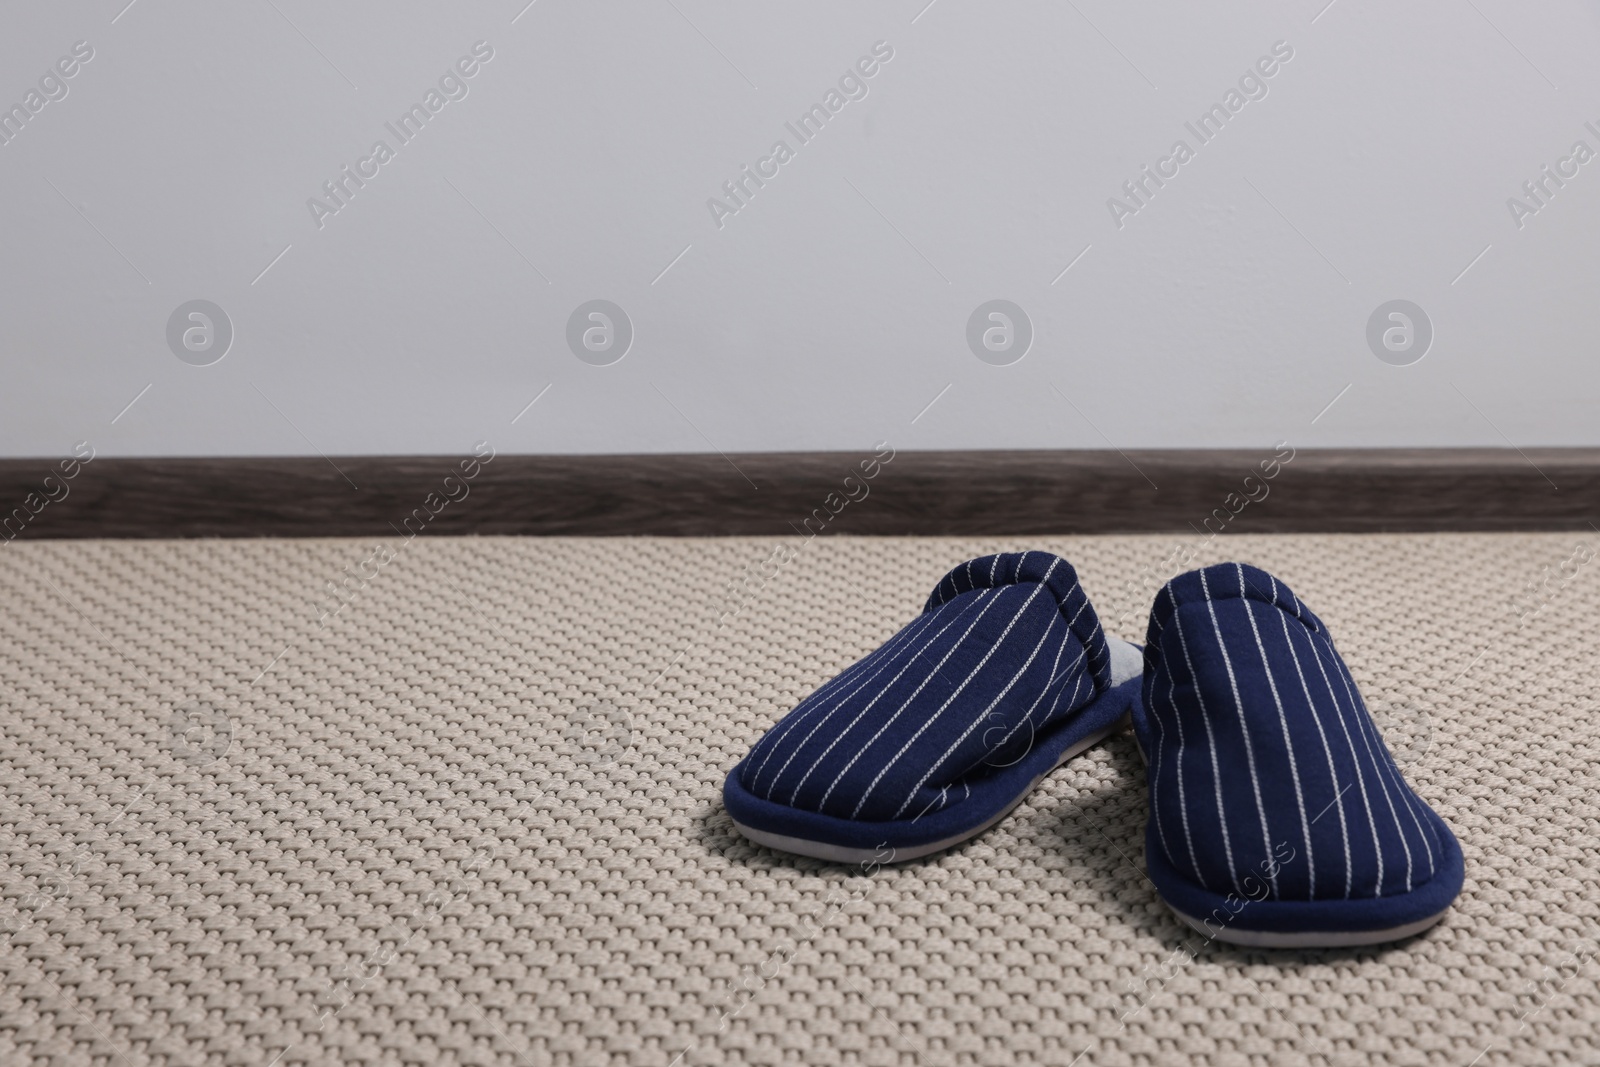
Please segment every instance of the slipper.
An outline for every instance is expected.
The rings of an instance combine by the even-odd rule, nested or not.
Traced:
[[[1148,764],[1151,816],[1146,827],[1147,874],[1177,916],[1209,938],[1255,947],[1327,947],[1377,944],[1412,936],[1439,922],[1462,887],[1465,871],[1460,846],[1445,822],[1411,790],[1389,752],[1324,624],[1282,583],[1258,568],[1229,562],[1178,576],[1157,595],[1147,630],[1143,700],[1134,709],[1134,733]]]
[[[1135,645],[1105,635],[1070,563],[1047,552],[982,556],[955,568],[936,586],[921,615],[877,649],[816,690],[773,727],[729,774],[724,787],[724,804],[742,835],[763,846],[833,861],[882,863],[909,860],[950,847],[998,823],[1048,771],[1126,725],[1138,696],[1143,659]]]

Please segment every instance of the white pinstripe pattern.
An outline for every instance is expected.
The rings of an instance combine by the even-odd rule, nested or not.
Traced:
[[[1072,634],[1070,624],[1066,628],[1051,667],[1049,678],[1020,722],[1009,731],[994,748],[1002,748],[1022,725],[1031,725],[1032,716],[1058,680],[1063,682],[1063,690],[1066,673],[1060,670],[1060,661],[1071,641]],[[1059,695],[1044,719],[1048,720],[1060,708]]]
[[[1357,731],[1362,738],[1369,758],[1375,770],[1374,776],[1377,780],[1391,814],[1397,834],[1400,838],[1406,861],[1405,887],[1408,893],[1413,887],[1413,857],[1388,785],[1385,781],[1363,720],[1369,716],[1335,658],[1334,668],[1343,681],[1356,723]]]
[[[1193,690],[1200,709],[1200,718],[1206,730],[1213,774],[1218,820],[1223,839],[1228,869],[1236,891],[1243,894],[1234,860],[1224,807],[1221,784],[1222,780],[1217,757],[1216,742],[1210,719],[1189,649],[1181,618],[1175,606],[1172,616],[1184,654]]]
[[[992,592],[994,595],[988,597],[988,602],[977,614],[961,637],[952,643],[939,662],[934,668],[905,701],[865,744],[861,746],[846,764],[839,772],[824,794],[817,806],[817,811],[825,813],[827,801],[838,784],[861,757],[871,746],[899,717],[916,699],[922,691],[939,673],[944,664],[964,643],[978,623],[987,612],[999,599],[998,592],[991,590],[986,590],[979,594],[979,601]],[[852,722],[845,732],[829,746],[829,750],[851,730],[871,706],[870,703]],[[827,754],[826,750],[807,772],[807,778]],[[885,687],[885,693],[898,681],[899,675]],[[963,681],[962,686],[957,689],[957,694],[967,682]],[[859,812],[859,803],[855,810]],[[967,680],[970,681],[970,673]],[[990,652],[994,651],[991,646]]]
[[[1050,673],[1038,696],[1025,714],[1023,719],[1010,730],[995,748],[1001,747],[1008,742],[1018,729],[1030,723],[1033,714],[1058,681],[1062,682],[1062,687],[1042,721],[1047,721],[1063,707],[1060,697],[1065,691],[1065,679],[1075,673],[1083,662],[1087,649],[1081,652],[1064,670],[1060,668],[1060,662],[1074,635],[1069,622],[1053,662]],[[1072,695],[1067,701],[1065,707],[1070,711],[1075,705],[1085,676],[1080,671]]]
[[[1090,664],[1097,676],[1103,673],[1110,661],[1100,620],[1096,616],[1093,630],[1084,640],[1085,648],[1091,653]],[[955,583],[955,575],[964,571],[970,575],[972,563],[981,562],[975,559],[947,575],[934,590],[927,603],[929,607],[946,603],[963,593]],[[1010,578],[1001,580],[1003,584],[1021,584],[1021,574],[1028,556],[1032,554],[1031,550],[1018,554],[997,553],[991,556],[989,579],[991,586],[996,581],[999,563],[1009,556],[1013,561]],[[1086,605],[1088,600],[1079,583],[1075,583],[1060,599],[1058,605],[1064,614],[1074,596],[1082,596]],[[1047,576],[1064,560],[1053,556]],[[943,593],[945,581],[949,581],[951,592],[948,597]],[[1029,579],[1042,582],[1045,578]]]
[[[1344,899],[1355,897],[1356,855],[1343,795],[1357,785],[1372,841],[1372,861],[1376,875],[1369,894],[1375,898],[1416,890],[1419,881],[1434,878],[1439,861],[1425,803],[1408,785],[1388,750],[1346,664],[1341,660],[1320,620],[1304,609],[1293,593],[1264,572],[1249,576],[1243,564],[1230,564],[1239,580],[1238,599],[1266,601],[1279,610],[1282,636],[1306,710],[1303,714],[1294,703],[1292,684],[1277,686],[1278,668],[1287,669],[1280,654],[1276,666],[1268,650],[1266,634],[1252,604],[1241,605],[1249,620],[1260,668],[1277,714],[1305,847],[1308,899],[1320,899],[1339,890],[1319,895],[1308,787],[1319,793],[1315,777],[1303,778],[1299,750],[1311,741],[1297,738],[1290,721],[1292,712],[1303,720],[1308,714],[1324,754],[1333,796],[1324,804],[1318,798],[1318,819],[1331,807],[1339,808],[1339,836],[1345,862]],[[1207,729],[1219,826],[1230,871],[1238,888],[1225,805],[1240,802],[1236,795],[1223,797],[1220,765],[1208,707],[1195,672],[1194,654],[1211,652],[1204,644],[1190,648],[1174,580],[1164,587],[1165,604],[1159,596],[1152,612],[1147,658],[1148,724],[1153,735],[1155,755],[1151,773],[1156,837],[1169,863],[1178,866],[1164,814],[1162,777],[1175,768],[1185,835],[1197,879],[1204,885],[1190,831],[1183,757],[1182,715],[1176,704],[1176,672],[1156,645],[1166,620],[1172,621],[1187,665],[1200,716]],[[1234,599],[1230,594],[1213,595],[1208,579],[1221,569],[1214,567],[1198,571],[1199,599],[1204,600],[1216,646],[1229,680],[1252,789],[1268,855],[1272,855],[1272,840],[1257,760],[1242,702],[1242,677],[1254,699],[1266,700],[1247,654],[1230,648],[1230,642],[1249,644],[1250,639],[1224,632],[1216,601]],[[1350,769],[1337,761],[1318,697],[1325,692],[1346,743],[1344,750]],[[1298,646],[1305,641],[1325,685],[1314,693]],[[1167,738],[1169,713],[1179,732],[1176,764]],[[1391,824],[1404,857],[1393,855],[1394,841],[1384,836]],[[1265,868],[1275,896],[1283,899],[1272,868]],[[1167,671],[1167,687],[1162,699],[1158,697],[1161,670]],[[1391,819],[1380,832],[1379,808],[1387,808]],[[1353,767],[1355,782],[1340,781]],[[1287,622],[1291,614],[1302,624],[1298,629]],[[1421,850],[1412,848],[1412,832],[1421,844]],[[1428,858],[1424,877],[1419,852]],[[1286,802],[1286,792],[1270,799]]]
[[[929,608],[942,605],[965,593],[970,592],[977,588],[975,579],[972,574],[972,563],[977,562],[975,558],[954,569],[943,578],[930,595],[927,604]],[[996,554],[992,555],[989,576],[989,587],[995,587],[998,565],[1005,554]],[[1030,550],[1022,553],[1017,557],[1013,573],[1013,580],[1019,575],[1026,558],[1032,554]],[[968,577],[969,585],[968,590],[961,590],[956,581],[956,576],[963,573]],[[947,581],[951,592],[947,596],[943,592]]]
[[[1266,652],[1254,611],[1246,597],[1246,582],[1242,566],[1236,563],[1235,567],[1239,578],[1243,610],[1249,620],[1263,670],[1267,678],[1279,718],[1302,826],[1303,837],[1307,853],[1306,866],[1309,876],[1309,894],[1315,899],[1315,860],[1304,794],[1286,714]],[[1272,854],[1269,843],[1268,855]]]
[[[1355,691],[1355,698],[1362,703],[1364,728],[1371,734],[1382,757],[1379,761],[1393,782],[1408,811],[1429,859],[1429,879],[1436,873],[1436,859],[1433,847],[1437,841],[1430,828],[1425,828],[1417,810],[1418,806],[1426,806],[1405,781],[1382,739],[1359,691]],[[1348,667],[1341,664],[1341,670],[1348,686],[1354,687],[1354,679],[1349,675]]]
[[[956,777],[962,779],[981,763],[987,762],[988,755],[1004,747],[1022,726],[1031,725],[1032,715],[1044,701],[1058,680],[1063,682],[1062,693],[1067,672],[1059,670],[1061,658],[1073,636],[1069,626],[1065,632],[1055,657],[1048,680],[1039,688],[1039,694],[1020,722],[1014,725],[999,742],[982,754]],[[1061,707],[1059,692],[1044,720],[1049,720]],[[1069,710],[1074,704],[1083,679],[1080,674],[1079,683],[1067,705]],[[1019,758],[1002,766],[1009,766],[1023,758]]]
[[[1385,766],[1402,798],[1416,828],[1429,860],[1429,880],[1436,874],[1436,861],[1434,846],[1438,841],[1431,828],[1423,826],[1423,819],[1418,812],[1418,808],[1427,806],[1405,780],[1378,732],[1368,712],[1368,726],[1381,749]]]
[[[1426,805],[1405,780],[1383,742],[1374,723],[1369,723],[1369,728],[1380,746],[1386,767],[1412,819],[1429,860],[1428,879],[1436,874],[1436,858],[1433,847],[1438,841],[1431,828],[1424,826],[1422,817],[1418,814],[1418,807]]]
[[[1316,658],[1349,748],[1372,835],[1377,871],[1377,876],[1373,896],[1382,896],[1384,865],[1383,851],[1361,765],[1360,758],[1355,749],[1343,709],[1328,677],[1321,650],[1313,640],[1312,648]]]
[[[1159,671],[1165,670],[1169,684],[1166,706],[1171,712],[1177,735],[1177,753],[1174,757],[1181,821],[1190,857],[1190,865],[1201,887],[1209,889],[1195,850],[1184,782],[1184,752],[1187,746],[1180,713],[1176,705],[1176,674],[1162,656],[1150,678],[1150,690],[1153,695]],[[1151,774],[1152,786],[1152,804],[1159,818],[1160,807],[1155,804],[1159,793],[1160,768],[1163,764],[1159,754],[1164,748],[1165,728],[1155,713],[1155,702],[1152,698],[1149,709],[1150,716],[1156,727],[1157,746],[1156,771]],[[1165,594],[1172,611],[1176,613],[1176,601],[1169,582],[1158,595]],[[1164,626],[1159,619],[1159,607],[1152,610],[1150,621],[1155,625],[1158,634],[1164,633]],[[1168,860],[1176,867],[1177,863],[1166,843],[1159,820],[1157,830],[1161,835]],[[1154,641],[1147,643],[1145,651],[1148,672],[1155,648]]]
[[[1279,612],[1286,644],[1291,654],[1302,689],[1324,749],[1335,797],[1333,804],[1338,810],[1346,869],[1344,898],[1349,900],[1353,882],[1353,863],[1347,821],[1342,802],[1343,791],[1339,785],[1339,778],[1325,730],[1308,686],[1288,624],[1288,614]],[[1273,596],[1276,602],[1276,589]],[[1307,640],[1314,639],[1308,635]]]
[[[1085,654],[1099,650],[1101,663],[1097,666],[1094,659],[1089,660],[1090,668],[1098,675],[1103,668],[1109,668],[1110,653],[1106,643],[1101,625],[1097,616],[1095,620],[1095,625],[1089,636],[1084,642]],[[1089,604],[1085,594],[1085,607]],[[1082,608],[1074,617],[1074,623]],[[1099,637],[1099,641],[1095,642],[1095,637]]]
[[[826,706],[826,701],[819,701],[803,715],[791,715],[794,724],[786,724],[782,732],[786,737],[808,717],[813,719],[811,728],[799,745],[794,747],[767,787],[766,799],[772,799],[783,773],[797,754],[802,751],[820,727],[828,721],[836,711],[895,662],[897,656],[911,648],[910,636],[890,655],[864,658],[860,663],[864,665],[875,658],[877,667],[853,688],[833,703],[832,707],[819,717],[814,713]],[[933,612],[920,617],[901,632],[907,635],[921,635],[932,625],[936,617]],[[782,747],[774,743],[762,760],[763,768],[773,753]],[[754,791],[759,772],[749,787]]]
[[[905,672],[920,656],[920,651],[913,651],[900,670],[867,705],[860,710],[848,726],[828,744],[824,750],[816,759],[791,792],[790,803],[792,804],[811,774],[831,751],[870,710],[883,695],[892,689],[894,685]],[[957,623],[962,615],[958,612],[952,614],[952,618],[922,647],[928,648],[947,630]],[[811,738],[809,733],[805,740],[798,746],[785,763],[785,769],[790,761],[803,750]],[[776,787],[776,783],[782,774],[781,770],[769,787],[769,800]],[[979,594],[979,600],[983,599],[983,594]],[[982,611],[987,612],[987,605]],[[984,612],[979,612],[980,619]],[[934,673],[938,673],[936,667]],[[816,728],[812,728],[814,734]],[[820,804],[818,810],[822,810]]]
[[[1061,561],[1058,556],[1050,566],[1043,579],[1036,583],[1021,607],[1008,623],[998,639],[985,652],[979,662],[933,715],[924,722],[880,770],[859,799],[850,817],[854,819],[884,776],[927,729],[937,721],[984,667],[997,649],[1005,644],[1011,631],[1045,587],[1045,582]],[[840,773],[829,790],[829,794],[857,760],[900,714],[897,710],[895,717],[885,724]],[[951,653],[959,646],[959,642],[951,649]]]
[[[1411,890],[1413,873],[1411,849],[1386,785],[1383,781],[1385,770],[1392,781],[1415,825],[1422,843],[1429,855],[1431,876],[1433,868],[1432,851],[1414,809],[1406,802],[1406,798],[1415,796],[1402,781],[1380,737],[1374,751],[1373,738],[1376,733],[1376,727],[1346,668],[1337,658],[1335,664],[1352,699],[1353,706],[1359,707],[1360,713],[1357,718],[1368,752],[1378,769],[1379,780],[1385,791],[1407,859],[1407,891]],[[1377,752],[1382,752],[1385,757],[1380,759]]]
[[[914,620],[872,654],[855,662],[807,698],[808,707],[803,713],[789,715],[786,721],[759,740],[752,750],[752,755],[765,744],[766,752],[746,786],[754,793],[761,775],[774,752],[778,750],[782,739],[792,733],[802,720],[813,717],[825,705],[828,695],[841,689],[852,679],[861,676],[874,661],[880,664],[871,677],[876,677],[892,658],[892,650],[898,644],[903,644],[910,633],[923,631],[933,618],[933,613],[927,613]],[[834,704],[834,709],[862,688],[864,682]],[[770,787],[766,798],[771,799]]]
[[[1250,775],[1263,836],[1264,855],[1270,856],[1274,853],[1260,788],[1260,783],[1248,723],[1246,719],[1236,677],[1215,610],[1215,603],[1210,594],[1206,571],[1200,571],[1202,589],[1216,639],[1230,683],[1234,704],[1247,757],[1247,764]],[[1269,869],[1268,874],[1274,897],[1278,897],[1279,893],[1275,873]]]
[[[1008,727],[1000,745],[1008,745],[1022,727],[1049,721],[1063,705],[1075,708],[1086,681],[1080,668],[1087,659],[1096,672],[1087,682],[1091,693],[1110,667],[1102,629],[1069,564],[1047,552],[1048,566],[1022,580],[1031,552],[991,554],[986,572],[976,557],[949,571],[931,594],[921,617],[895,635],[886,644],[836,675],[808,697],[805,706],[755,743],[741,777],[747,788],[778,804],[790,770],[807,767],[788,792],[787,804],[793,807],[841,744],[853,751],[814,805],[808,800],[804,807],[825,814],[833,795],[878,742],[893,733],[896,723],[909,717],[913,733],[877,772],[848,817],[857,818],[887,777],[964,694],[978,687],[996,647],[1006,641],[1043,591],[1056,607],[1027,659],[975,723],[980,726],[1041,662],[1059,616],[1064,628],[1048,676],[1020,721]],[[911,715],[911,709],[1001,598],[1001,590],[1025,584],[1033,586],[1016,615],[929,719]],[[947,765],[977,727],[969,726],[901,804],[894,817],[903,815],[932,777]],[[867,720],[886,695],[902,692],[902,681],[917,682],[909,697],[876,730]],[[1060,669],[1086,610],[1094,623],[1072,665]],[[953,799],[946,787],[917,816],[949,806]],[[932,617],[956,599],[966,602],[949,623]],[[933,671],[919,680],[911,665],[917,658],[933,664]],[[1063,568],[1071,585],[1064,590],[1050,584]],[[862,725],[873,732],[863,743],[851,740]],[[949,641],[954,643],[934,664],[931,652]],[[958,618],[971,620],[959,637],[952,636]],[[1069,696],[1064,683],[1076,670],[1078,676]],[[869,697],[865,707],[851,714],[855,701]],[[1080,601],[1070,619],[1066,614],[1073,598]],[[842,708],[850,721],[836,726]],[[970,785],[953,778],[951,784],[961,784],[970,796]]]
[[[1044,646],[1050,632],[1053,628],[1055,621],[1061,617],[1059,612],[1055,612],[1045,630],[1026,661],[1014,674],[1011,679],[994,699],[990,703],[949,746],[943,754],[930,768],[907,795],[900,806],[896,811],[893,818],[898,818],[912,801],[917,793],[966,739],[984,720],[1019,681],[1032,665],[1039,652]],[[895,760],[906,751],[926,727],[930,725],[934,719],[930,719],[906,744],[896,756]],[[1071,635],[1071,626],[1088,606],[1088,602],[1085,597],[1084,605],[1067,625],[1067,634],[1064,641]],[[877,783],[893,764],[894,760],[891,760],[890,764],[885,766],[871,786],[876,787]],[[1081,663],[1084,657],[1080,655],[1074,663],[1074,667]],[[1042,584],[1037,588],[1043,588]],[[941,708],[940,713],[945,709]],[[1069,671],[1074,668],[1069,667]],[[871,793],[871,788],[867,791]],[[1024,611],[1027,605],[1025,603]],[[937,713],[934,718],[938,717]],[[1030,603],[1032,598],[1030,595]],[[863,804],[865,799],[864,795]]]

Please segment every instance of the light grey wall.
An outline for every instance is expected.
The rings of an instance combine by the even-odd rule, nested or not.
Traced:
[[[520,453],[860,449],[883,437],[902,448],[1327,446],[1600,445],[1596,239],[1600,232],[1600,161],[1563,164],[1578,141],[1600,152],[1600,16],[1593,5],[1476,0],[1186,4],[932,2],[751,4],[711,0],[420,2],[107,0],[90,4],[10,4],[0,18],[0,104],[22,104],[27,120],[1,149],[0,455],[61,456],[79,439],[110,455],[457,453],[479,438]],[[568,317],[596,298],[624,308],[635,336],[621,361],[592,366],[568,348]],[[968,317],[995,298],[1020,306],[1034,334],[1026,356],[1003,367],[981,360],[968,345]],[[1398,298],[1420,306],[1435,336],[1421,361],[1392,366],[1368,345],[1368,318]],[[222,308],[234,334],[225,357],[202,367],[180,359],[168,340],[168,319],[194,299]],[[394,153],[334,214],[307,204],[382,139]],[[471,78],[447,79],[425,128],[406,144],[388,128],[481,42]],[[721,188],[780,141],[793,153],[738,210]],[[1194,155],[1140,204],[1121,189],[1182,142]],[[1185,124],[1230,101],[1238,111],[1204,144]],[[838,110],[807,144],[785,125],[829,102]],[[1547,165],[1577,172],[1534,202],[1521,188]],[[94,53],[69,79],[40,81],[79,41]],[[840,78],[878,50],[871,78]]]

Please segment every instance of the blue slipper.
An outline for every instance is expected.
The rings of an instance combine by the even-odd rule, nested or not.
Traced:
[[[1439,922],[1462,887],[1465,867],[1458,842],[1445,822],[1409,788],[1385,745],[1323,623],[1274,577],[1254,567],[1229,562],[1182,575],[1168,583],[1156,598],[1148,626],[1143,700],[1134,710],[1135,736],[1148,763],[1151,815],[1145,832],[1148,874],[1163,899],[1184,921],[1210,938],[1257,947],[1326,947],[1376,944],[1411,936]]]
[[[834,861],[883,863],[908,860],[949,847],[992,826],[1014,807],[1047,772],[1125,725],[1138,698],[1142,658],[1136,646],[1105,635],[1070,563],[1046,552],[989,555],[954,568],[936,587],[921,614],[882,646],[816,690],[771,729],[726,777],[724,803],[740,832],[759,845]]]

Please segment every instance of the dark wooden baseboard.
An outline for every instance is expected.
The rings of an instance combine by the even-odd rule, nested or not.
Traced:
[[[215,458],[96,458],[68,482],[48,485],[57,499],[38,508],[56,464],[49,460],[0,460],[0,543],[48,538],[104,538],[391,535],[401,528],[435,534],[645,535],[790,535],[810,532],[876,535],[959,535],[1142,532],[1207,532],[1590,530],[1600,525],[1600,449],[1340,450],[1301,450],[1269,480],[1260,471],[1270,451],[1082,451],[900,452],[864,481],[858,467],[871,452],[734,455],[496,456],[465,487],[467,496],[442,506],[445,475],[457,472],[461,457]]]

